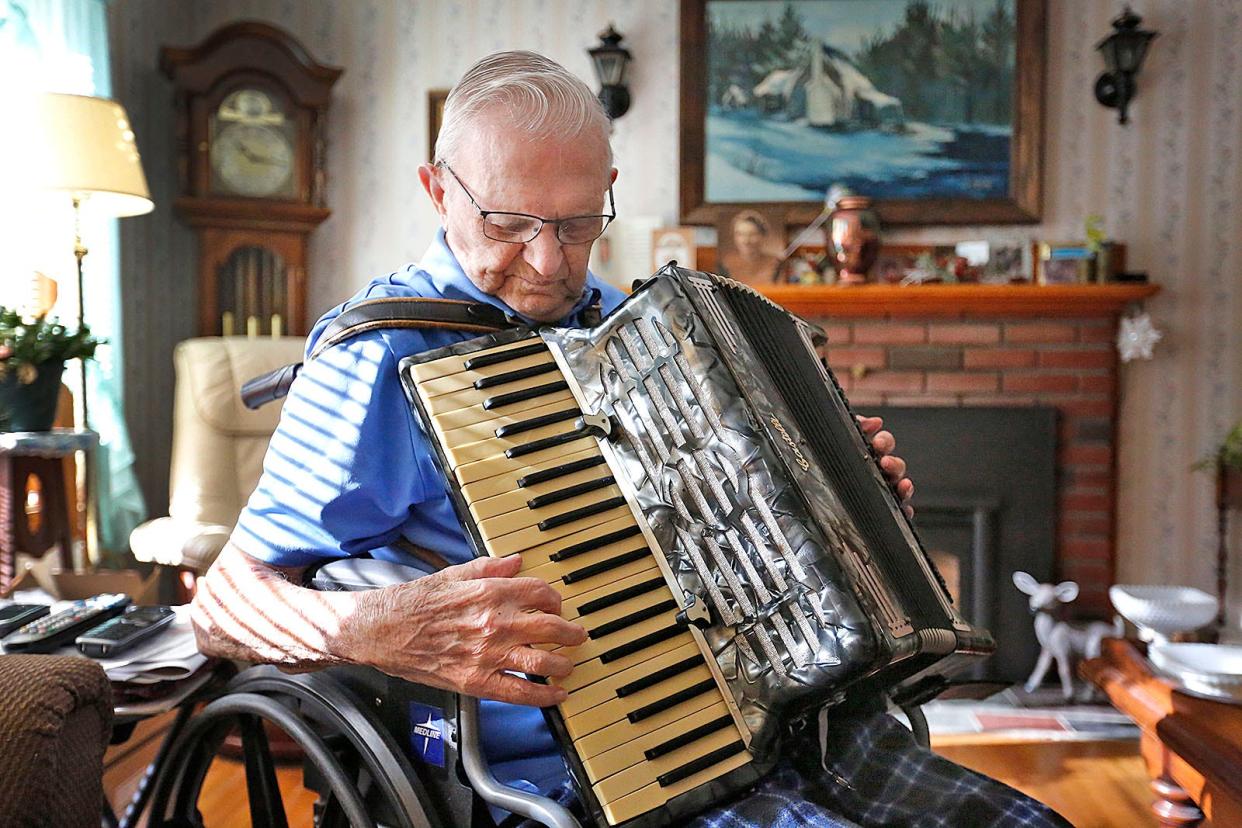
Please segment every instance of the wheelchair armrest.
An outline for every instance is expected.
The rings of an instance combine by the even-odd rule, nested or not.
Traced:
[[[488,804],[525,817],[549,828],[581,828],[580,824],[568,809],[550,798],[506,786],[495,777],[487,763],[481,746],[480,703],[478,698],[458,694],[460,746],[460,755],[466,776],[475,792]]]
[[[309,587],[322,591],[358,591],[379,588],[409,581],[431,574],[429,570],[380,560],[348,558],[329,562],[315,569],[306,581]]]

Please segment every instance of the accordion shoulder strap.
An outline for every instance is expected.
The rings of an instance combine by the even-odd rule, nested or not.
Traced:
[[[325,328],[309,358],[317,358],[324,350],[368,331],[385,328],[440,328],[482,333],[490,333],[523,324],[518,320],[489,304],[449,299],[409,297],[388,297],[362,301],[346,309]]]
[[[362,301],[346,309],[325,328],[308,359],[315,359],[329,348],[372,330],[392,328],[418,329],[435,328],[481,333],[490,333],[521,325],[520,320],[489,304],[447,299],[408,297],[386,297]],[[293,363],[248,381],[241,387],[240,396],[247,408],[256,409],[269,402],[285,397],[301,369],[303,363]]]

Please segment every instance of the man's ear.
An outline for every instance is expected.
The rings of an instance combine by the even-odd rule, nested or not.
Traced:
[[[445,213],[444,201],[445,195],[445,189],[435,166],[428,163],[420,165],[418,172],[420,181],[431,199],[436,210],[443,220]]]
[[[618,170],[616,167],[612,167],[610,174],[610,185],[616,182],[618,174]]]

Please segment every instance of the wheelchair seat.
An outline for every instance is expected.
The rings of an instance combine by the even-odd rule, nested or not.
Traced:
[[[320,828],[343,826],[392,826],[402,828],[483,828],[493,825],[489,805],[553,828],[580,828],[577,820],[565,807],[548,798],[504,786],[492,775],[480,746],[479,699],[407,682],[366,667],[345,666],[292,675],[268,664],[244,670],[191,720],[166,757],[152,794],[150,824],[154,828],[189,828],[203,825],[197,804],[205,776],[226,735],[240,727],[251,822],[253,826],[285,826],[287,821],[263,722],[277,726],[304,750],[304,785],[320,795],[314,807],[314,824]],[[349,559],[328,563],[312,573],[307,584],[321,590],[367,590],[428,575],[422,569],[366,559]]]

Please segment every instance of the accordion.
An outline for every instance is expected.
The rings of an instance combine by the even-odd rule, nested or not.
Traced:
[[[400,365],[403,386],[444,472],[447,488],[477,555],[522,557],[521,574],[545,579],[563,596],[563,615],[588,629],[584,645],[560,650],[577,665],[561,683],[570,692],[566,702],[545,712],[588,810],[599,825],[655,826],[675,823],[753,784],[777,761],[783,734],[807,712],[865,692],[933,696],[949,675],[995,649],[989,634],[964,620],[915,534],[831,372],[816,352],[824,333],[735,281],[670,265],[640,287],[600,325],[592,329],[518,328],[406,358]]]

